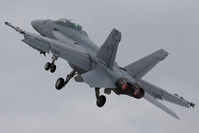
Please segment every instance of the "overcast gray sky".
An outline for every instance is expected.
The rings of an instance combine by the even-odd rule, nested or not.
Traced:
[[[167,50],[170,54],[167,59],[160,63],[149,73],[143,78],[159,86],[172,93],[177,93],[184,96],[188,100],[199,103],[199,64],[198,60],[199,54],[199,0],[102,0],[98,1],[92,0],[58,0],[54,1],[44,0],[0,0],[0,40],[1,44],[0,55],[1,64],[0,75],[0,133],[52,133],[81,132],[94,132],[99,133],[103,132],[148,133],[167,133],[171,132],[190,133],[198,133],[199,129],[199,115],[198,106],[194,109],[183,108],[169,103],[164,103],[170,108],[176,112],[181,118],[181,120],[176,120],[145,100],[138,100],[125,96],[118,96],[114,94],[107,96],[107,104],[102,108],[97,108],[95,104],[95,100],[94,89],[83,83],[77,83],[73,80],[61,91],[57,91],[54,86],[57,78],[66,76],[71,70],[66,61],[60,59],[56,62],[57,66],[57,70],[54,74],[44,71],[45,62],[50,61],[50,55],[45,58],[35,50],[21,42],[22,36],[4,25],[3,21],[9,21],[18,26],[31,32],[35,32],[29,23],[35,19],[57,19],[65,17],[76,19],[88,33],[91,39],[100,46],[104,41],[112,29],[115,28],[122,32],[122,40],[119,47],[116,61],[122,66],[124,66],[161,48]]]

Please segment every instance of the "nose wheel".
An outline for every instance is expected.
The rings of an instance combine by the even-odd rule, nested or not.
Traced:
[[[104,95],[100,95],[100,90],[99,92],[100,88],[95,88],[96,98],[96,105],[99,107],[103,107],[105,105],[106,101],[106,97]]]
[[[47,62],[45,66],[45,70],[48,71],[49,69],[51,73],[54,73],[56,69],[56,65],[53,63]]]
[[[52,60],[53,58],[52,63],[48,62],[46,63],[45,68],[46,71],[50,70],[51,73],[54,73],[56,69],[55,61],[58,59],[55,55],[54,57],[53,55]]]
[[[69,74],[67,76],[65,81],[63,78],[59,78],[56,82],[55,87],[57,90],[61,90],[70,80],[70,79],[74,77],[74,75],[76,75],[77,74],[75,70],[74,70]]]

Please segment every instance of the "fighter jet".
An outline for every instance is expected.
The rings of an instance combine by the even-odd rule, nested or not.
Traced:
[[[56,69],[55,61],[59,58],[66,60],[72,69],[71,73],[67,75],[66,79],[60,78],[56,81],[55,86],[56,90],[61,90],[68,83],[70,79],[74,78],[76,82],[84,82],[88,84],[91,88],[95,88],[96,102],[97,107],[103,107],[106,101],[106,97],[100,94],[100,88],[104,88],[104,94],[111,94],[112,91],[118,95],[126,95],[134,98],[139,99],[143,98],[150,102],[175,118],[178,119],[180,118],[171,110],[160,102],[160,100],[170,102],[187,108],[194,107],[193,103],[188,101],[176,94],[172,94],[142,79],[142,77],[146,74],[156,65],[163,60],[168,56],[168,52],[162,49],[158,50],[151,54],[124,67],[121,67],[115,60],[118,47],[121,40],[121,32],[115,29],[113,29],[101,47],[98,47],[89,37],[86,31],[83,30],[81,25],[79,25],[76,21],[68,19],[63,18],[58,20],[35,20],[31,22],[32,27],[37,31],[40,35],[26,31],[12,25],[8,22],[4,23],[23,35],[22,41],[38,51],[42,54],[46,55],[47,53],[52,55],[52,62],[47,62],[44,69],[53,73]]]

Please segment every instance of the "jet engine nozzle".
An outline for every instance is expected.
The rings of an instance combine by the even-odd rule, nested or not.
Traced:
[[[139,99],[143,97],[145,93],[145,91],[141,88],[136,88],[133,93],[133,96],[137,99]]]
[[[144,89],[143,89],[137,84],[133,84],[129,83],[127,79],[123,78],[121,78],[116,81],[116,85],[119,90],[124,93],[125,91],[125,94],[130,94],[128,95],[135,97],[133,98],[139,99],[143,97],[145,93]]]
[[[117,88],[123,91],[128,90],[132,87],[130,83],[128,83],[127,79],[123,78],[121,78],[117,80],[116,83]]]

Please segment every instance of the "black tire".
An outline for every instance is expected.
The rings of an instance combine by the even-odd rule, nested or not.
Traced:
[[[56,69],[56,65],[52,64],[50,70],[51,73],[54,73]]]
[[[45,70],[48,71],[51,67],[51,63],[49,62],[47,62],[45,66]]]
[[[96,103],[98,107],[103,107],[106,102],[106,97],[103,95],[102,95],[98,97]]]
[[[64,85],[64,79],[63,78],[59,78],[56,82],[55,86],[57,90],[61,90]]]

